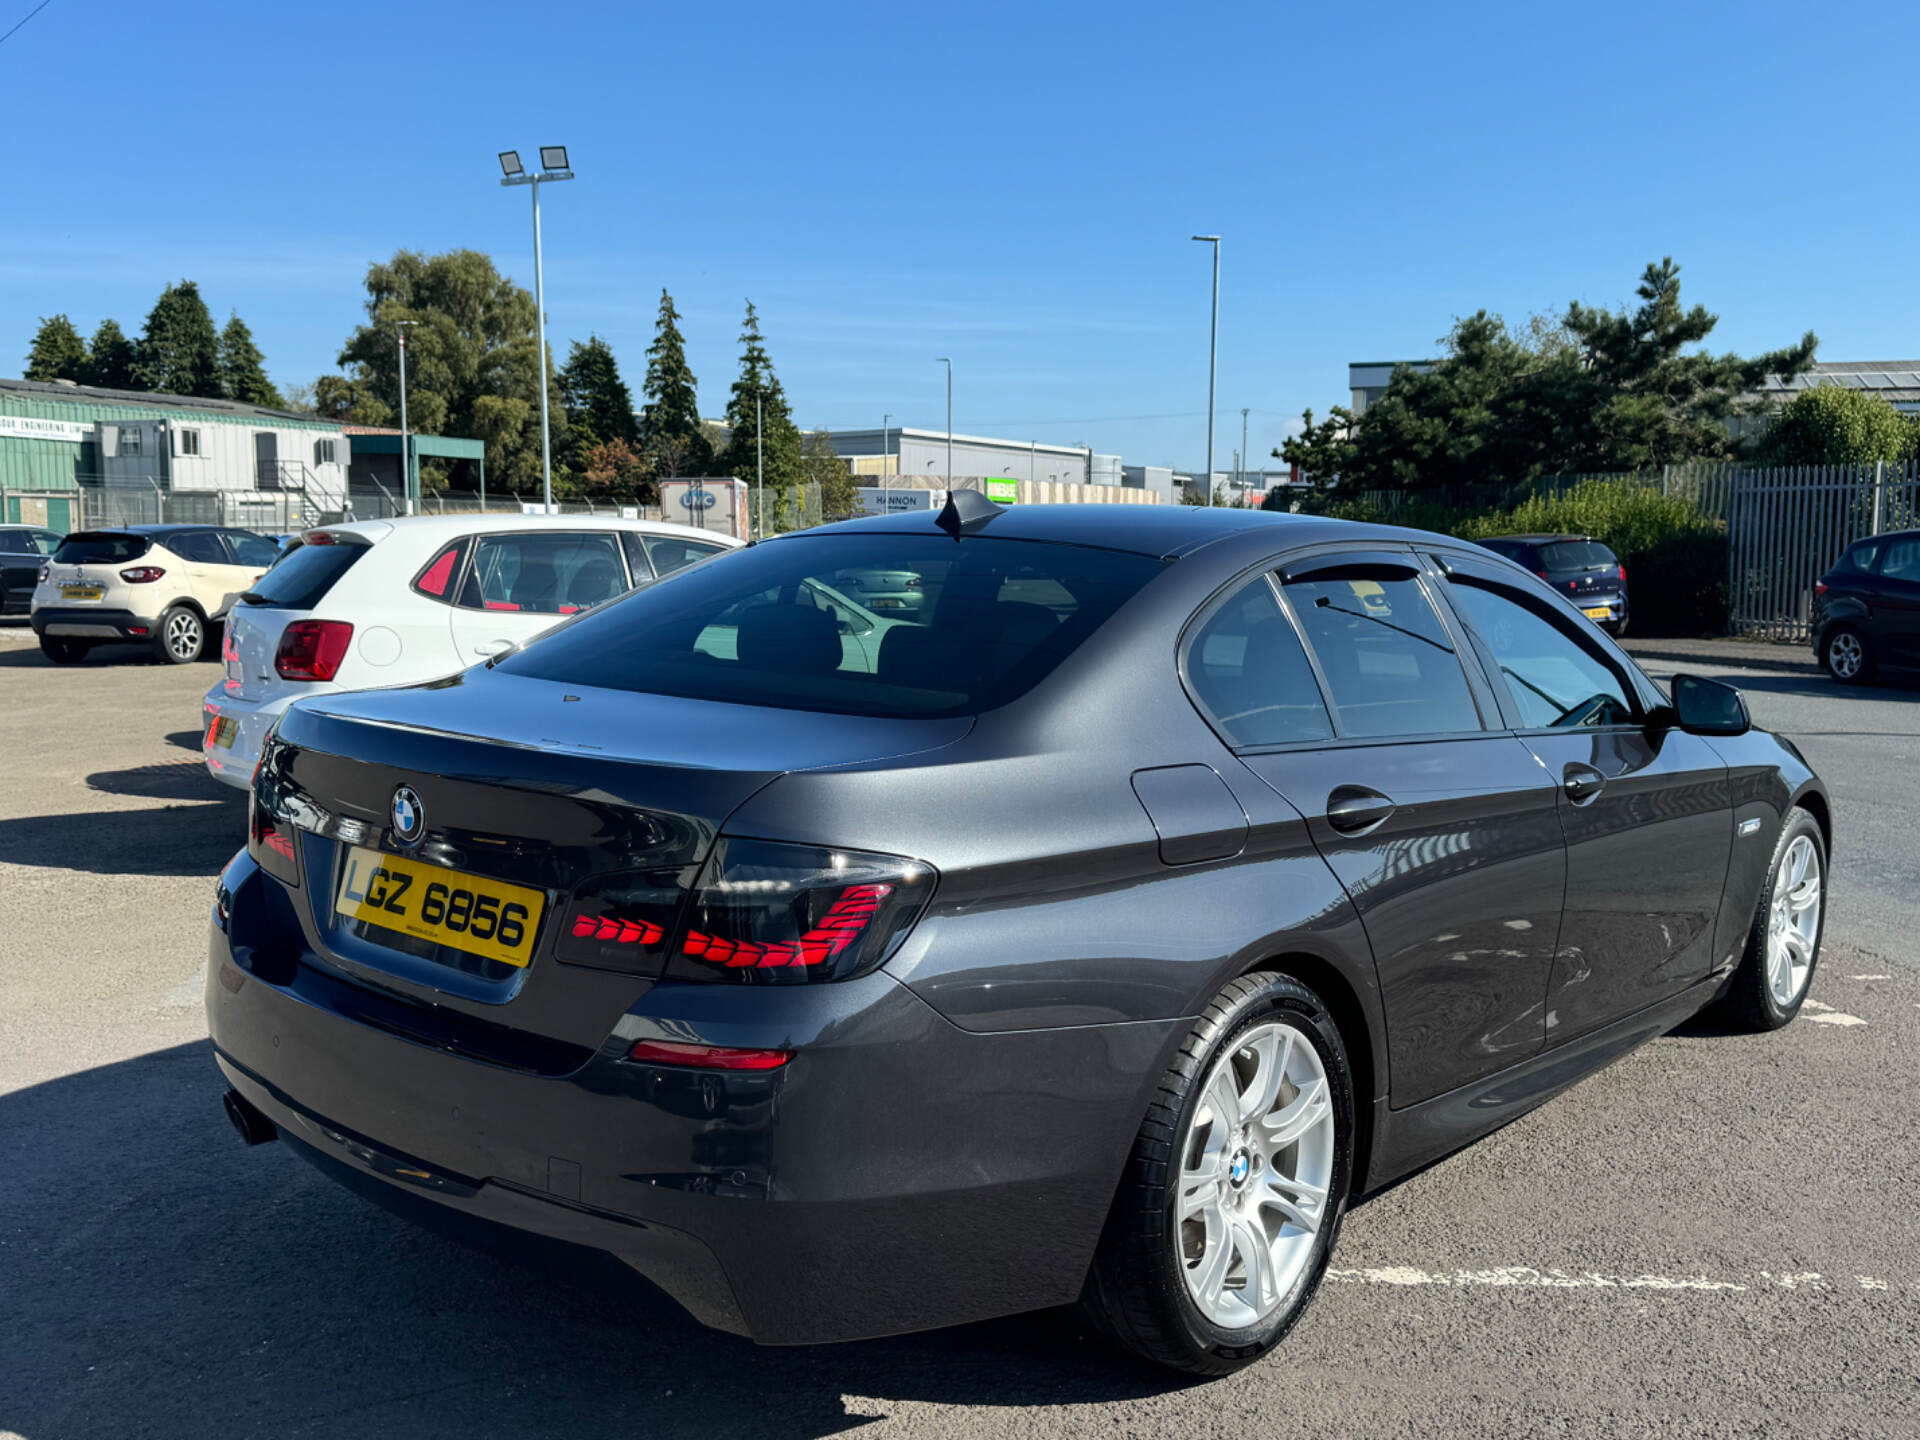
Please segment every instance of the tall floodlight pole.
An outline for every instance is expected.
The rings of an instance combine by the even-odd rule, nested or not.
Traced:
[[[936,362],[946,365],[947,397],[947,488],[950,494],[953,489],[953,430],[952,407],[952,363],[949,357],[937,357]]]
[[[761,393],[756,390],[756,453],[757,503],[759,512],[760,538],[765,538],[764,484],[764,444],[763,401]]]
[[[1213,470],[1215,389],[1217,374],[1217,338],[1220,260],[1220,237],[1216,235],[1196,235],[1191,238],[1195,241],[1212,244],[1213,250],[1212,315],[1210,329],[1209,398],[1208,402],[1206,468],[1203,492],[1203,504],[1212,505],[1211,483]]]
[[[406,371],[406,327],[420,323],[412,320],[400,320],[395,322],[398,335],[398,366],[401,430],[401,457],[403,489],[406,515],[416,514],[416,505],[408,417]]]
[[[527,174],[516,151],[499,152],[503,186],[528,185],[532,187],[532,215],[536,271],[536,299],[538,350],[538,383],[540,403],[543,471],[543,511],[552,512],[552,479],[543,275],[539,197],[539,186],[544,181],[560,181],[573,179],[565,146],[544,146],[539,149],[541,169],[538,173]]]
[[[886,475],[885,462],[889,455],[889,437],[890,411],[883,415],[883,433],[882,438],[883,444],[881,482],[883,489]]]
[[[1250,456],[1247,446],[1248,418],[1250,411],[1250,407],[1243,407],[1242,411],[1243,423],[1243,442],[1239,454],[1240,478],[1240,485],[1243,492],[1246,486]]]

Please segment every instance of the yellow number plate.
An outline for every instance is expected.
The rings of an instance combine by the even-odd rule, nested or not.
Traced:
[[[1611,612],[1607,607],[1585,608],[1583,612],[1588,618],[1599,620],[1609,619]]]
[[[528,965],[544,904],[543,892],[356,846],[349,851],[336,902],[337,914],[519,967]]]
[[[231,749],[237,736],[237,721],[230,717],[219,717],[215,722],[211,737],[212,745],[219,748]]]
[[[74,600],[98,600],[103,597],[104,589],[100,586],[80,584],[62,585],[62,598]]]

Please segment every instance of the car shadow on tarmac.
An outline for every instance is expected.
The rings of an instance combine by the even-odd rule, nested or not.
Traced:
[[[247,795],[213,780],[198,762],[183,761],[89,775],[87,785],[104,793],[168,802],[155,808],[121,809],[0,819],[0,862],[108,875],[215,876],[245,841]]]
[[[1128,1364],[1089,1338],[1073,1314],[1056,1311],[885,1341],[773,1351],[701,1327],[618,1263],[581,1251],[565,1266],[499,1257],[412,1225],[336,1185],[281,1144],[244,1149],[219,1109],[222,1084],[205,1041],[93,1069],[0,1097],[0,1153],[11,1157],[0,1203],[0,1311],[9,1317],[8,1384],[0,1387],[0,1426],[29,1438],[84,1434],[342,1436],[676,1435],[820,1438],[858,1430],[902,1402],[1002,1406],[1128,1400],[1180,1388],[1180,1379]]]

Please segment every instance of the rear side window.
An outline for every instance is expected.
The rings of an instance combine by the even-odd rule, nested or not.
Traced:
[[[1617,558],[1609,548],[1596,540],[1548,542],[1540,547],[1540,554],[1546,569],[1559,572],[1610,567],[1618,565]]]
[[[183,559],[193,563],[223,565],[232,563],[228,552],[217,533],[208,530],[167,535],[161,540],[165,547]]]
[[[58,564],[119,564],[139,558],[151,547],[147,537],[140,535],[93,532],[77,532],[66,537],[60,544],[53,557]]]
[[[1342,735],[1373,738],[1452,733],[1481,729],[1481,721],[1467,679],[1447,632],[1416,578],[1386,569],[1313,575],[1287,583],[1285,590],[1326,679]]]
[[[605,532],[482,535],[473,541],[473,557],[457,601],[464,608],[565,615],[589,608],[628,590],[625,568],[614,536]]]
[[[703,541],[648,535],[643,538],[656,571],[662,577],[676,570],[717,553],[727,547]]]
[[[1233,746],[1245,747],[1322,740],[1332,737],[1333,728],[1305,653],[1290,621],[1281,612],[1265,575],[1244,586],[1206,621],[1190,640],[1186,660],[1187,676],[1197,699]]]
[[[1880,565],[1880,574],[1883,579],[1892,579],[1920,583],[1920,539],[1909,538],[1890,541]]]
[[[281,609],[310,610],[318,605],[342,575],[362,558],[370,547],[356,544],[325,543],[302,545],[286,554],[241,596],[244,603]]]
[[[1871,573],[1877,563],[1883,542],[1875,540],[1857,544],[1846,552],[1836,568],[1863,573]]]
[[[432,599],[450,603],[449,597],[466,544],[465,539],[448,545],[435,556],[414,580],[412,587],[415,592]]]
[[[1078,546],[975,537],[956,543],[943,535],[837,534],[787,538],[731,554],[725,563],[700,567],[554,632],[500,664],[512,672],[564,683],[711,700],[869,716],[959,716],[1005,704],[1043,679],[1164,567],[1156,558]],[[858,602],[856,574],[877,569],[904,572],[918,580],[923,603],[911,617],[879,614]]]

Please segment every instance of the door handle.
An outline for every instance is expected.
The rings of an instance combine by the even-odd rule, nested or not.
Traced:
[[[1375,828],[1393,813],[1396,806],[1387,796],[1367,787],[1342,784],[1329,794],[1326,809],[1327,823],[1335,830],[1346,835],[1358,835]]]
[[[1570,801],[1578,807],[1592,802],[1604,788],[1607,779],[1601,771],[1582,763],[1574,762],[1566,765],[1563,771],[1563,788]]]

